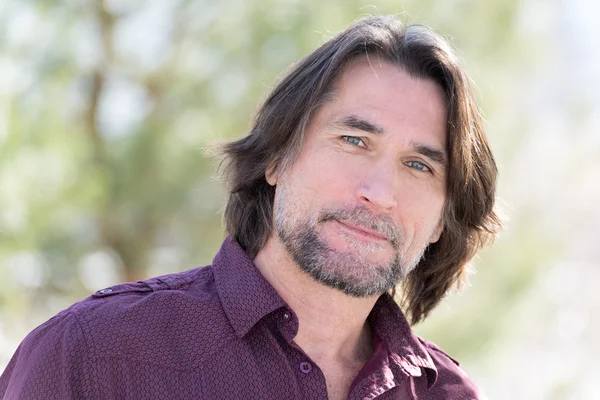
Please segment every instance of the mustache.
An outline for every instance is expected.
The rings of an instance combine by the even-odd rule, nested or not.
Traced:
[[[402,236],[402,232],[395,224],[390,216],[385,214],[375,215],[363,206],[358,206],[351,209],[333,209],[321,211],[318,222],[324,222],[332,220],[343,221],[347,221],[364,228],[375,231],[383,235],[396,248]]]

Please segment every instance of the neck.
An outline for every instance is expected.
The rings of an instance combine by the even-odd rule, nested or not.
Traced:
[[[268,282],[272,285],[282,298],[295,312],[299,320],[299,330],[293,341],[299,346],[312,358],[343,362],[366,362],[372,353],[372,331],[368,323],[367,318],[379,295],[362,298],[352,297],[338,290],[326,286],[316,281],[302,270],[290,257],[279,241],[271,237],[265,246],[257,255],[254,261],[259,270]]]

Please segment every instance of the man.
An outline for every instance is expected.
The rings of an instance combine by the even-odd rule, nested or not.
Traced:
[[[414,336],[405,315],[414,323],[422,321],[465,272],[466,265],[480,247],[492,239],[500,224],[494,212],[496,169],[467,80],[449,46],[425,27],[403,26],[392,17],[372,17],[360,21],[304,58],[266,99],[248,136],[226,146],[224,171],[231,190],[224,216],[228,235],[211,265],[190,271],[107,288],[64,311],[33,331],[23,342],[0,379],[0,393],[7,399],[147,399],[480,399],[480,394],[455,361],[434,345]],[[397,288],[404,314],[392,298]]]

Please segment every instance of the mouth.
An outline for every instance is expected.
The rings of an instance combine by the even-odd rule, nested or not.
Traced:
[[[366,241],[388,241],[388,238],[383,234],[379,232],[357,225],[350,223],[352,222],[336,220],[335,221],[344,231],[348,232],[354,236]]]

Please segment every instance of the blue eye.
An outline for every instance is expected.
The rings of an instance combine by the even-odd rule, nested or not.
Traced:
[[[423,163],[419,161],[410,161],[406,163],[406,165],[416,170],[426,172],[431,172],[430,168],[426,165]]]
[[[342,136],[343,140],[344,140],[347,142],[356,146],[362,147],[366,147],[366,146],[363,141],[363,140],[358,137],[352,136]]]

